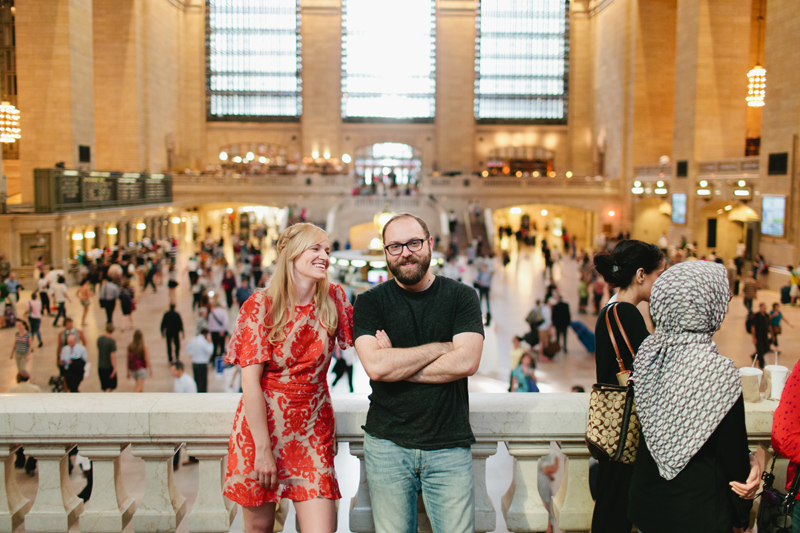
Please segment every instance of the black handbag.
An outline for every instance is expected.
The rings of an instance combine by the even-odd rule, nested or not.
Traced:
[[[789,490],[785,495],[773,486],[775,478],[774,469],[778,454],[774,454],[770,472],[764,472],[762,476],[764,483],[758,512],[757,523],[759,533],[792,533],[792,518],[793,510],[798,493],[798,487],[800,483],[800,467],[796,472]]]

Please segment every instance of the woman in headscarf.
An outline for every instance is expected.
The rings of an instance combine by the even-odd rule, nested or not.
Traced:
[[[653,285],[649,306],[656,332],[643,341],[635,358],[633,375],[637,410],[642,426],[642,433],[630,489],[628,516],[643,533],[675,532],[730,533],[736,528],[747,528],[750,508],[759,484],[760,466],[754,455],[749,454],[740,376],[732,360],[721,355],[712,339],[724,319],[731,296],[726,270],[722,265],[701,261],[677,264],[664,273]]]

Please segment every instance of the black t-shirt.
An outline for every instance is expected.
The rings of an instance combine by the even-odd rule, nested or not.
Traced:
[[[112,368],[111,358],[111,354],[117,351],[116,341],[112,338],[104,335],[97,339],[98,354],[98,368]]]
[[[643,341],[649,334],[644,319],[636,306],[625,302],[606,306],[598,316],[595,329],[596,341],[596,349],[595,353],[597,382],[613,385],[619,385],[616,376],[620,369],[607,327],[605,317],[606,312],[616,305],[618,317],[635,353]],[[608,317],[626,370],[632,371],[633,363],[633,357],[618,328],[613,311]]]
[[[467,332],[484,333],[479,302],[475,291],[467,285],[438,275],[429,288],[421,292],[410,292],[400,287],[395,280],[389,280],[359,295],[354,305],[354,331],[356,339],[364,335],[374,336],[377,330],[384,330],[389,337],[394,348],[410,348],[432,343],[451,342],[455,335]],[[441,384],[422,384],[405,381],[393,382],[370,381],[372,391],[365,431],[374,437],[389,440],[402,447],[429,450],[468,446],[475,442],[469,422],[469,401],[467,379],[463,378],[453,382]]]

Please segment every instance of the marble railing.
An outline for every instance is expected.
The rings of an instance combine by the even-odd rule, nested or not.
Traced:
[[[221,495],[229,435],[239,394],[118,394],[44,394],[0,395],[0,451],[3,482],[0,486],[0,532],[13,532],[22,522],[27,533],[65,533],[79,521],[80,532],[120,532],[132,522],[135,533],[170,532],[185,520],[189,533],[228,532],[238,507]],[[512,483],[499,503],[508,531],[533,532],[546,530],[548,514],[537,492],[537,460],[551,452],[551,442],[556,442],[567,458],[560,488],[552,501],[555,515],[563,531],[589,531],[593,504],[588,485],[589,455],[583,440],[588,407],[588,394],[471,394],[471,421],[477,442],[472,446],[476,502],[476,532],[495,531],[498,512],[488,493],[486,480],[499,473],[486,471],[486,462],[503,442],[514,459]],[[360,461],[360,480],[349,506],[349,529],[357,533],[374,531],[363,457],[363,430],[369,401],[362,395],[335,396],[337,441],[348,443],[350,452]],[[197,495],[191,510],[173,480],[172,457],[181,446],[200,461]],[[85,505],[73,492],[68,474],[68,452],[78,445],[80,454],[92,460],[94,485],[91,499]],[[38,461],[39,483],[34,502],[27,500],[19,490],[13,464],[15,451],[20,445]],[[752,448],[768,440],[776,402],[765,401],[759,404],[747,404],[747,427]],[[120,466],[121,452],[130,445],[132,454],[145,461],[145,494],[138,502],[129,496]]]

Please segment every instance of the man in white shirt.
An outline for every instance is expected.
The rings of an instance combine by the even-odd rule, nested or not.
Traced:
[[[222,301],[218,300],[215,305],[214,309],[209,313],[208,322],[208,329],[211,334],[214,349],[213,356],[215,358],[222,355],[225,349],[225,342],[228,330],[228,312],[223,306]]]
[[[211,341],[208,329],[204,329],[187,344],[185,349],[192,359],[193,376],[197,386],[197,392],[203,393],[207,392],[207,383],[208,365],[214,350],[214,346]]]
[[[171,375],[175,378],[173,391],[176,393],[198,393],[196,382],[191,377],[186,374],[183,363],[179,361],[171,363],[170,369]]]
[[[67,338],[67,344],[62,348],[60,360],[63,367],[63,372],[70,392],[78,392],[78,387],[83,379],[85,366],[88,362],[88,354],[84,345],[78,343],[76,335],[70,334]]]

